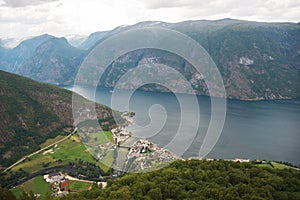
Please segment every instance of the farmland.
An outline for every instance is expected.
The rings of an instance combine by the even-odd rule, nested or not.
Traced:
[[[44,180],[42,176],[38,176],[28,181],[17,187],[12,189],[13,194],[18,197],[19,197],[22,195],[23,191],[27,192],[31,191],[35,194],[39,194],[41,197],[45,197],[47,193],[50,194],[51,194],[51,189],[49,185]]]
[[[289,166],[285,164],[273,161],[268,162],[264,161],[261,163],[256,164],[257,166],[270,168],[277,169],[294,169],[294,167]]]
[[[96,162],[95,158],[90,154],[85,145],[82,144],[78,136],[75,135],[70,138],[66,140],[51,148],[28,159],[16,166],[12,168],[12,171],[15,172],[21,169],[29,173],[33,173],[41,170],[47,167],[54,167],[60,165],[67,164],[70,162],[74,162],[79,159],[80,159],[86,162],[95,163],[99,166],[104,166],[99,163],[101,162]],[[94,135],[100,141],[107,140],[107,137],[111,142],[112,140],[111,132],[107,131],[105,132],[101,132]],[[109,153],[108,158],[103,158],[109,160],[109,162],[113,162],[110,160],[113,159]],[[49,145],[49,140],[45,142]],[[105,167],[104,171],[108,170]],[[55,140],[57,140],[60,138],[56,138]],[[54,139],[49,139],[53,141]]]
[[[10,179],[10,177],[18,177],[15,175],[21,172],[27,173],[27,176],[32,174],[43,175],[44,171],[54,167],[65,166],[73,167],[71,168],[78,171],[74,174],[79,173],[87,177],[92,174],[94,177],[100,174],[99,168],[105,173],[110,173],[110,168],[103,164],[103,162],[107,163],[112,166],[114,159],[114,151],[108,151],[103,158],[102,162],[96,160],[88,150],[89,148],[82,143],[78,135],[74,134],[69,138],[35,155],[28,158],[11,169],[11,172],[3,176],[3,182]],[[43,197],[47,192],[51,193],[49,186],[39,175],[17,187],[12,189],[15,195],[20,196],[23,191],[29,192],[31,189],[35,194],[40,193]],[[106,131],[95,133],[90,136],[95,143],[91,143],[92,146],[100,143],[105,143],[109,144],[113,141],[111,132]],[[91,183],[83,182],[71,182],[65,190],[79,191],[88,189]],[[59,136],[55,138],[47,140],[41,147],[51,144],[61,139]]]

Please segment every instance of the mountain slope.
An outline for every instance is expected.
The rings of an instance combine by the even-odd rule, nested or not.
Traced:
[[[15,72],[21,75],[32,78],[35,80],[49,83],[58,84],[68,84],[72,83],[77,71],[77,69],[84,55],[84,51],[78,49],[70,45],[65,38],[51,38],[37,47],[33,54],[26,62],[23,66],[18,68]]]
[[[71,127],[73,126],[72,103],[72,92],[51,85],[39,83],[29,79],[1,71],[0,72],[0,145],[0,168],[6,167],[25,155],[38,149],[40,144],[46,141],[46,139],[55,137],[59,134],[67,134],[65,128]],[[96,104],[96,110],[98,115],[98,119],[103,119],[112,116],[112,110],[108,107]],[[77,100],[84,104],[90,102],[79,96]]]
[[[107,36],[109,32],[107,31],[100,31],[98,32],[92,33],[86,40],[79,45],[78,44],[78,48],[85,50],[87,50],[93,47],[98,41]]]
[[[300,67],[299,63],[300,47],[300,28],[299,24],[280,23],[264,23],[248,22],[232,20],[219,20],[220,26],[208,28],[205,33],[200,31],[200,27],[195,31],[196,25],[184,28],[186,33],[198,41],[209,53],[216,63],[223,76],[226,88],[227,96],[232,98],[247,99],[270,99],[286,97],[298,97],[300,93],[298,85],[300,84]],[[183,28],[177,25],[176,29]],[[199,27],[204,26],[199,23]]]
[[[131,29],[147,27],[169,28],[186,34],[201,44],[213,59],[222,75],[228,98],[248,100],[276,99],[300,97],[300,52],[300,23],[266,23],[227,19],[213,21],[207,20],[188,21],[177,23],[169,23],[154,21],[141,22],[130,26],[121,26],[107,32],[97,32],[90,35],[86,41],[78,47],[89,51],[100,42],[117,33]],[[40,45],[35,49],[30,57],[19,62],[20,55],[16,54],[10,60],[16,60],[17,65],[12,63],[8,66],[4,57],[0,59],[0,69],[13,72],[30,77],[36,80],[56,84],[72,84],[79,66],[86,55],[85,51],[81,51],[71,46],[62,39],[53,38]],[[187,61],[171,53],[159,50],[147,49],[141,49],[129,53],[116,60],[111,65],[106,73],[107,77],[102,77],[100,85],[113,87],[122,75],[131,69],[150,60],[154,63],[164,64],[177,70],[186,77],[198,94],[209,95],[204,79],[193,68]],[[153,85],[141,88],[145,90],[167,91],[164,87]],[[141,82],[142,75],[132,79],[137,83]],[[173,80],[173,84],[178,85],[181,81]],[[166,77],[169,74],[161,74]]]
[[[214,21],[203,20],[197,21],[189,21],[172,24],[161,22],[143,22],[132,26],[128,26],[122,29],[128,30],[135,28],[150,27],[169,28],[186,34],[201,44],[207,51],[215,62],[222,75],[226,90],[227,97],[231,98],[256,100],[261,99],[294,98],[300,96],[300,54],[300,25],[291,23],[264,23],[243,21],[237,20],[226,19]],[[198,78],[196,71],[183,59],[171,53],[158,50],[137,50],[121,57],[110,66],[109,76],[103,79],[101,84],[112,87],[124,73],[131,68],[133,68],[146,60],[151,60],[155,63],[161,63],[176,69],[184,75],[191,83],[196,90],[198,94],[208,95],[204,81]],[[143,89],[161,91],[162,87],[158,87],[145,88]],[[142,77],[136,77],[135,82],[141,82]],[[174,85],[179,84],[175,80]]]
[[[79,47],[85,40],[86,42],[87,36],[83,35],[69,34],[70,35],[66,35],[65,37],[68,41],[69,44],[75,47]]]
[[[27,61],[38,46],[49,39],[53,38],[53,36],[46,34],[44,34],[24,41],[22,42],[16,47],[6,52],[3,56],[0,62],[0,69],[5,71],[14,72]]]

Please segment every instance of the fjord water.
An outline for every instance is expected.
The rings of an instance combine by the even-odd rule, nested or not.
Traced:
[[[220,137],[217,143],[213,149],[206,157],[211,158],[232,159],[237,158],[274,160],[300,164],[300,125],[299,121],[300,117],[300,99],[295,100],[252,101],[227,100],[227,112],[224,127]],[[188,117],[181,118],[181,112],[187,112],[188,116],[193,110],[192,104],[187,110],[181,110],[178,101],[173,93],[163,93],[155,92],[135,91],[130,99],[129,105],[123,108],[123,111],[128,110],[137,113],[133,119],[136,124],[129,127],[134,135],[147,135],[149,140],[162,146],[166,146],[174,137],[178,129],[181,120],[184,125],[183,132],[176,136],[181,137],[177,145],[183,145],[180,140],[184,141],[187,136],[192,133],[195,128],[197,128],[197,134],[192,143],[182,157],[191,157],[198,156],[204,135],[207,130],[211,116],[210,111],[211,102],[209,97],[197,96],[200,109],[200,121],[198,127],[188,126],[192,119]],[[99,87],[94,95],[93,88],[87,87],[75,86],[66,88],[75,91],[87,98],[111,107],[111,89]],[[119,91],[117,101],[124,101],[125,97],[131,92],[127,91]],[[184,101],[188,102],[192,95],[179,94]],[[151,128],[141,128],[152,123]]]

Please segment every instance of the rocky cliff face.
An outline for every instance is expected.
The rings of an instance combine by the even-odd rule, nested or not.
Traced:
[[[0,61],[0,69],[11,72],[15,73],[17,69],[25,64],[25,63],[30,57],[38,46],[44,42],[54,37],[50,35],[46,34],[44,34],[24,41],[22,42],[16,47],[12,49],[7,49],[7,51],[2,54],[2,57]]]
[[[197,21],[189,21],[178,23],[150,22],[143,22],[130,26],[122,26],[108,32],[97,32],[93,34],[84,42],[80,48],[91,50],[93,46],[110,36],[125,30],[143,27],[159,27],[172,29],[186,34],[201,44],[213,59],[222,75],[228,98],[249,100],[270,99],[293,98],[300,96],[300,24],[290,23],[262,23],[225,19],[214,21],[203,20]],[[35,80],[57,84],[72,84],[78,68],[81,62],[88,53],[70,46],[67,42],[62,39],[53,38],[40,44],[27,59],[23,60],[21,65],[7,64],[6,59],[0,58],[0,69],[15,72],[35,79]],[[191,83],[197,94],[209,95],[203,75],[197,73],[187,61],[171,53],[152,49],[141,49],[122,56],[113,62],[106,73],[107,76],[102,78],[99,84],[112,87],[116,84],[121,76],[131,69],[150,60],[154,64],[163,64],[178,70]],[[168,91],[167,89],[158,85],[143,86],[143,90]],[[7,58],[6,54],[12,55],[10,64],[14,62],[14,58],[19,58],[19,54],[11,54],[14,49],[1,56]],[[131,81],[137,84],[142,81],[139,74]],[[172,80],[173,86],[180,85],[182,81]],[[161,72],[161,76],[167,76],[169,72]],[[124,88],[129,88],[133,85],[124,85]]]
[[[300,90],[299,86],[300,82],[300,25],[287,23],[259,23],[226,19],[217,21],[194,21],[171,24],[155,22],[145,22],[123,29],[127,29],[138,27],[165,27],[179,31],[188,35],[203,46],[213,59],[222,75],[228,98],[233,98],[247,100],[294,98],[300,96]],[[181,58],[170,53],[156,50],[138,50],[138,51],[130,53],[115,61],[111,66],[111,70],[108,74],[113,76],[103,79],[101,84],[108,86],[113,86],[121,75],[128,69],[136,66],[145,60],[151,60],[152,63],[161,63],[174,68],[184,75],[192,85],[198,94],[208,95],[208,91],[201,74],[197,74],[191,65]],[[155,85],[154,87],[143,88],[149,90],[167,90]],[[141,82],[141,77],[136,77],[135,82]],[[178,82],[174,81],[174,85],[181,84]]]
[[[55,84],[72,84],[78,68],[84,56],[84,51],[78,49],[70,45],[65,38],[52,38],[38,46],[30,58],[25,62],[23,66],[18,68],[15,73],[29,77],[33,79],[41,82],[45,82]]]

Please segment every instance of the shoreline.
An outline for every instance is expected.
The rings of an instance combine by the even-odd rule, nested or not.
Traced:
[[[217,98],[223,99],[236,101],[255,102],[267,101],[286,100],[300,100],[300,96],[296,97],[286,97],[279,95],[282,97],[276,98],[266,98],[262,97],[248,98],[243,98],[229,97],[223,98],[225,97],[211,96],[203,94],[195,94],[197,97],[201,97],[214,98],[219,99]],[[101,88],[108,90],[108,92],[113,91],[114,87],[97,86],[87,85],[65,85],[59,84],[57,85],[53,84],[56,86],[73,92],[77,92],[75,91],[70,89],[69,87],[75,88],[74,87],[94,88],[96,87],[96,89]],[[137,91],[153,93],[172,93],[182,95],[194,95],[194,94],[188,93],[175,92],[167,91],[160,91],[144,90],[138,89]],[[117,90],[126,91],[132,91],[132,89],[130,89],[123,88]]]

